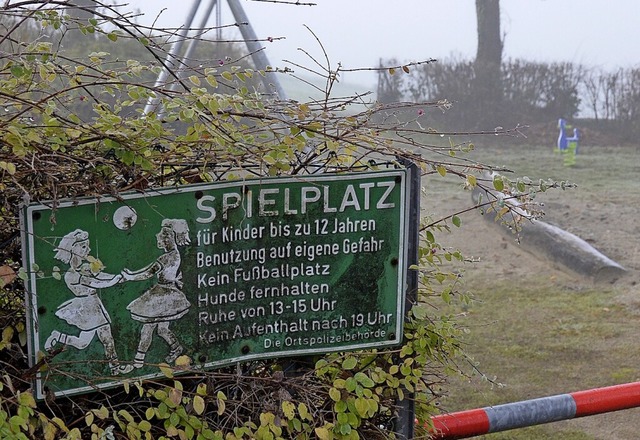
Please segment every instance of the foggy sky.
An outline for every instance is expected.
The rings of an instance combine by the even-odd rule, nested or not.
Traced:
[[[334,68],[339,61],[344,68],[376,67],[379,60],[394,57],[403,62],[419,61],[431,58],[444,59],[452,57],[471,59],[475,56],[476,44],[475,0],[312,0],[317,6],[297,6],[250,0],[239,0],[259,38],[282,37],[287,39],[264,43],[270,63],[283,68],[288,60],[311,67],[314,63],[297,48],[302,48],[324,64],[324,55],[316,39],[303,25],[308,26],[318,37]],[[640,65],[640,1],[632,0],[501,0],[502,32],[504,36],[504,58],[523,58],[533,61],[569,61],[611,70]],[[129,0],[128,9],[138,8],[146,15],[138,20],[149,25],[160,14],[157,25],[177,27],[183,24],[194,0]],[[348,80],[375,85],[375,73],[349,74]],[[226,3],[222,0],[223,25],[235,22]],[[202,0],[199,11],[203,11],[211,0]],[[215,25],[213,13],[208,25]],[[236,31],[228,36],[240,37]],[[199,24],[201,18],[197,17],[194,24]]]

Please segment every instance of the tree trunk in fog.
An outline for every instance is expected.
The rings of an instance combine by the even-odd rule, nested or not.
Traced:
[[[477,124],[480,128],[487,129],[500,125],[500,108],[502,99],[501,65],[503,45],[500,34],[500,9],[499,0],[476,0],[478,43],[475,65],[475,81],[474,88],[475,102],[478,118]]]

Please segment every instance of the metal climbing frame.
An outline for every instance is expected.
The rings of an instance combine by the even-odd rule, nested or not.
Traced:
[[[155,82],[156,87],[163,85],[167,80],[171,70],[176,68],[189,58],[197,46],[198,39],[192,40],[184,56],[179,57],[183,43],[192,27],[195,17],[202,3],[202,0],[194,0],[184,25],[177,34],[177,39],[173,44],[165,59],[164,65]],[[244,41],[250,53],[256,69],[265,70],[270,64],[264,49],[260,44],[257,36],[244,10],[238,0],[226,0],[229,7],[238,25]],[[279,99],[286,99],[286,95],[276,75],[261,76],[261,80],[266,91],[273,90]],[[216,0],[211,0],[205,10],[199,27],[203,29],[210,18],[212,11],[216,8],[216,24],[219,30],[221,26],[221,4]],[[148,100],[143,113],[147,114],[157,108],[158,98]]]

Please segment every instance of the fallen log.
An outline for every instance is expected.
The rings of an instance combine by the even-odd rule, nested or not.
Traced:
[[[571,271],[580,275],[590,277],[596,283],[604,282],[613,283],[627,273],[625,268],[600,252],[583,239],[567,231],[543,221],[535,220],[523,220],[520,225],[519,240],[522,249],[531,253],[539,258],[546,259]],[[475,203],[491,200],[499,200],[503,198],[503,194],[476,188],[471,195]],[[512,234],[511,230],[501,225],[502,221],[497,211],[485,212],[484,217],[493,223],[500,225],[503,232]],[[528,217],[526,212],[514,201],[505,200],[504,203],[517,215]]]

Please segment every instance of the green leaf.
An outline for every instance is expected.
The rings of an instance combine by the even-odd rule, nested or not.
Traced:
[[[282,404],[282,410],[284,415],[287,419],[292,420],[295,416],[295,404],[291,402],[287,401],[283,401]]]
[[[220,415],[220,416],[224,414],[226,407],[226,402],[225,404],[226,396],[220,390],[217,395],[217,407],[218,405],[217,414]]]
[[[30,392],[19,392],[18,395],[18,401],[20,405],[26,406],[30,408],[35,408],[36,404],[35,400]],[[3,333],[3,341],[5,336]]]
[[[275,415],[274,414],[270,412],[265,412],[267,413],[261,413],[259,417],[261,425],[264,426],[274,423],[275,419]]]
[[[206,80],[211,87],[216,88],[218,87],[218,83],[216,78],[215,77],[215,76],[210,74],[206,76]]]
[[[429,243],[435,243],[435,237],[431,231],[426,231],[426,238]]]
[[[299,412],[301,418],[303,419],[312,420],[312,418],[311,414],[308,410],[308,407],[302,402],[298,404],[298,414]]]
[[[171,367],[167,364],[166,363],[162,363],[158,365],[161,372],[165,377],[169,378],[173,378],[173,371]]]
[[[169,417],[169,421],[172,426],[177,427],[180,422],[180,417],[177,412],[173,412]]]
[[[452,216],[452,222],[456,227],[460,227],[461,225],[461,219],[457,215],[453,215],[455,216]]]
[[[118,35],[114,32],[110,32],[107,36],[108,39],[113,42],[117,41],[118,37]]]
[[[175,366],[179,368],[185,369],[191,365],[192,361],[190,357],[186,355],[180,355],[175,361]]]
[[[411,311],[416,319],[421,320],[427,319],[429,308],[426,304],[418,303],[412,307]],[[390,371],[391,375],[396,373],[393,373]],[[397,366],[391,366],[393,367],[391,368],[395,367]]]
[[[92,273],[96,274],[100,272],[104,269],[104,266],[102,262],[98,259],[91,259],[90,262],[89,266]]]
[[[101,406],[98,410],[95,409],[91,411],[101,420],[106,420],[109,416],[109,410],[105,406]]]
[[[337,389],[333,387],[329,389],[329,395],[332,400],[336,402],[341,400],[341,392]]]
[[[365,387],[370,388],[376,385],[375,384],[374,382],[370,377],[365,374],[361,372],[357,372],[354,377],[357,381],[359,383]]]
[[[22,77],[25,73],[25,69],[21,66],[17,65],[13,65],[10,70],[13,76],[17,77],[18,78]]]
[[[500,191],[500,192],[504,190],[504,182],[501,176],[494,176],[493,183],[495,190]]]
[[[355,407],[357,412],[360,417],[366,417],[369,409],[369,405],[367,401],[367,399],[361,398],[356,398],[355,403]]]
[[[124,164],[127,165],[133,165],[135,159],[135,155],[133,151],[127,150],[121,152],[121,159]]]
[[[351,356],[344,360],[342,364],[342,368],[346,370],[351,370],[357,366],[358,360],[354,357]]]
[[[348,403],[343,400],[339,400],[341,401],[335,402],[334,407],[334,411],[338,413],[340,412],[344,412],[348,410]]]
[[[9,327],[5,327],[3,331],[2,332],[2,343],[4,344],[8,344],[11,340],[14,334],[14,328],[10,326]]]
[[[315,433],[319,440],[332,440],[333,438],[330,431],[325,427],[318,427],[320,428],[315,428]]]
[[[347,383],[344,379],[338,378],[336,379],[334,379],[333,384],[334,387],[340,390],[342,390],[346,387],[346,383]]]
[[[114,140],[108,138],[104,140],[104,144],[106,148],[111,149],[117,148],[120,147],[120,143]]]
[[[10,162],[0,161],[0,169],[7,171],[9,175],[14,175],[17,169],[15,164]]]
[[[442,165],[438,165],[436,168],[437,172],[443,177],[447,174],[447,172],[446,168]]]
[[[198,395],[195,395],[193,399],[193,407],[196,414],[201,415],[204,413],[205,407],[205,402],[202,396]]]

